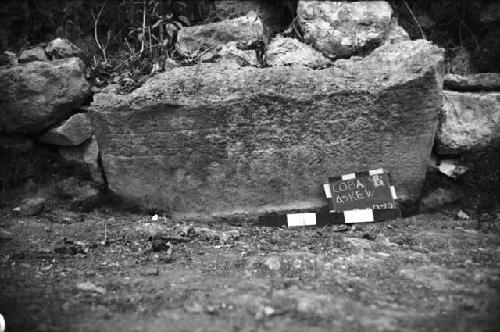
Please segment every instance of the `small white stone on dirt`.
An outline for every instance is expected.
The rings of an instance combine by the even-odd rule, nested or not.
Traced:
[[[154,221],[158,221],[159,220],[159,216],[156,214],[153,216],[152,216],[151,220]]]
[[[468,220],[470,219],[469,215],[467,215],[464,211],[460,210],[459,210],[456,216],[457,216],[458,219],[464,220]]]
[[[89,292],[93,292],[101,294],[105,294],[106,292],[106,290],[102,287],[97,286],[91,282],[89,281],[85,281],[87,282],[82,282],[77,284],[77,289],[82,291]]]
[[[446,160],[441,160],[441,161],[438,167],[437,167],[440,172],[445,175],[452,178],[456,178],[462,175],[467,172],[468,169],[467,166],[461,164],[459,161],[451,159],[444,159]]]

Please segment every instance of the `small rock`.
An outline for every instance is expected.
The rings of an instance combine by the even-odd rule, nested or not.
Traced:
[[[156,214],[150,218],[152,219],[150,220],[154,221],[158,221],[159,220],[159,216]]]
[[[105,294],[106,292],[106,290],[102,287],[97,286],[91,282],[89,281],[85,282],[79,283],[77,285],[77,289],[86,292],[93,292],[101,294]]]
[[[461,220],[469,220],[470,218],[470,216],[463,211],[461,210],[460,209],[456,215],[457,218]]]
[[[255,315],[255,319],[260,320],[261,320],[274,314],[275,312],[275,311],[272,307],[268,306],[264,306],[260,305]]]
[[[160,238],[161,239],[154,239],[152,242],[152,250],[156,252],[157,252],[170,249],[170,243],[165,242],[164,240]]]
[[[185,310],[189,313],[196,314],[202,313],[204,312],[204,308],[201,304],[197,303],[190,304],[192,305],[184,304],[184,306]]]
[[[269,257],[262,263],[263,265],[268,267],[270,271],[277,271],[281,269],[281,264],[279,259],[275,257]]]
[[[50,55],[54,59],[60,59],[74,57],[80,57],[84,54],[80,49],[68,40],[63,38],[56,38],[49,43],[45,49],[45,52]]]
[[[38,197],[40,198],[28,198],[24,199],[19,207],[19,213],[24,216],[33,216],[37,215],[42,212],[45,206],[46,201],[45,198]]]
[[[457,178],[462,175],[466,173],[468,169],[465,165],[461,164],[459,161],[451,159],[444,159],[446,160],[441,160],[439,165],[437,168],[441,173],[449,177],[453,178]]]
[[[147,268],[141,271],[141,275],[146,276],[158,276],[160,272],[158,268]]]
[[[26,49],[22,51],[21,52],[18,59],[19,63],[24,63],[36,61],[47,61],[49,60],[43,48],[41,47],[33,47],[35,48]]]

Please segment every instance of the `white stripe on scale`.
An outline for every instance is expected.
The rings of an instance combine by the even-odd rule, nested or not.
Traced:
[[[395,188],[394,186],[390,186],[391,193],[392,197],[394,200],[398,199]]]
[[[344,180],[349,180],[354,179],[356,178],[356,174],[354,173],[349,173],[351,174],[346,174],[341,176],[341,179]]]
[[[331,187],[330,189],[330,184],[325,184],[323,185],[326,197],[330,199],[331,197],[332,199]]]
[[[374,221],[373,210],[371,209],[361,209],[359,210],[352,210],[344,211],[345,223],[357,223],[372,222]]]
[[[297,213],[295,214],[287,214],[287,219],[288,227],[303,226],[316,225],[316,213]]]
[[[369,174],[370,176],[379,174],[383,174],[384,172],[384,171],[381,167],[380,169],[372,170],[369,171]]]

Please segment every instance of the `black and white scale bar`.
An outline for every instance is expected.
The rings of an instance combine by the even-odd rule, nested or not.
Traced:
[[[361,210],[355,210],[340,212],[303,213],[283,214],[270,214],[259,217],[258,222],[260,226],[277,227],[281,227],[285,226],[289,227],[306,226],[323,226],[335,224],[347,224],[364,223],[385,221],[395,219],[401,217],[401,211],[398,209],[363,209]]]
[[[360,177],[364,177],[371,176],[379,174],[386,174],[390,177],[388,178],[391,179],[390,173],[386,170],[382,168],[379,169],[371,170],[360,172],[345,174],[340,176],[330,177],[329,178],[329,182],[333,182],[343,180],[349,180],[354,179]]]

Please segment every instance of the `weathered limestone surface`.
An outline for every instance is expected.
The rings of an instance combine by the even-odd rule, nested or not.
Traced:
[[[91,137],[93,129],[87,114],[83,113],[78,113],[73,115],[69,118],[63,121],[56,126],[50,129],[40,137],[39,141],[48,144],[64,146],[78,146]]]
[[[169,209],[174,216],[182,218],[245,215],[253,216],[265,212],[295,209],[314,209],[325,205],[322,184],[332,175],[381,167],[389,169],[393,174],[398,194],[405,199],[416,199],[419,195],[432,147],[441,100],[440,90],[442,83],[437,71],[443,59],[443,51],[425,40],[383,46],[361,61],[344,60],[341,65],[321,70],[314,70],[303,66],[266,68],[240,67],[236,65],[213,64],[179,68],[157,75],[129,95],[97,94],[91,107],[91,117],[95,130],[109,187],[114,193],[147,206]]]
[[[484,93],[458,92],[452,91],[443,91],[443,105],[440,126],[437,135],[437,152],[442,155],[457,155],[487,146],[493,140],[500,137],[500,93],[496,92]]]
[[[16,66],[0,68],[0,132],[37,134],[73,114],[72,108],[81,104],[88,94],[89,85],[84,76],[83,64],[78,57],[48,62],[32,62]]]
[[[239,42],[244,43],[253,42],[265,38],[264,26],[261,20],[256,15],[250,16],[243,16],[231,20],[227,20],[215,23],[211,23],[203,25],[182,28],[179,32],[178,37],[178,49],[179,53],[188,56],[193,56],[202,51],[209,50],[214,50],[229,42]]]
[[[79,57],[81,58],[83,54],[81,50],[75,45],[68,40],[63,38],[56,38],[49,43],[45,48],[45,52],[51,56],[53,60],[57,59],[61,59],[75,57]]]
[[[272,40],[268,46],[266,56],[267,64],[274,67],[277,66],[283,66],[300,65],[315,68],[323,68],[332,64],[331,61],[324,56],[319,52],[310,46],[303,43],[296,39],[280,37],[277,37]]]
[[[304,39],[318,50],[332,58],[347,57],[359,53],[370,51],[383,44],[393,27],[392,10],[388,2],[384,1],[335,2],[327,1],[299,1],[297,10],[298,22],[304,34]]]

